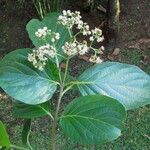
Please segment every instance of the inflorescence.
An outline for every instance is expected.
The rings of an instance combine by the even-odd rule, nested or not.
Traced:
[[[93,42],[103,42],[104,38],[102,34],[102,30],[98,28],[97,28],[90,30],[90,29],[89,25],[81,20],[82,18],[79,11],[71,12],[70,10],[66,11],[64,10],[60,16],[58,18],[58,24],[65,26],[68,30],[70,34],[71,38],[71,40],[65,43],[62,47],[63,52],[69,57],[72,57],[76,55],[83,55],[89,53],[91,50],[92,54],[89,60],[89,61],[95,63],[102,63],[103,60],[101,59],[99,55],[103,54],[104,48],[102,45],[99,49],[93,47]],[[36,69],[37,67],[39,70],[43,70],[48,58],[53,58],[57,57],[57,50],[55,47],[55,42],[59,40],[61,38],[59,33],[53,32],[47,27],[44,27],[39,29],[35,32],[35,36],[38,38],[44,39],[48,36],[49,36],[52,43],[52,45],[48,44],[44,45],[33,50],[31,54],[28,54],[28,61],[32,62],[32,63]],[[78,35],[81,34],[84,36],[88,36],[89,40],[89,44],[88,46],[88,42],[84,40],[85,41],[79,42],[77,39],[77,35]],[[72,35],[72,29],[75,28],[80,31],[74,35]]]

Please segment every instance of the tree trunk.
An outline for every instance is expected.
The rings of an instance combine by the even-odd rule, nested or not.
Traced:
[[[120,8],[120,1],[118,0],[108,0],[108,4],[107,13],[108,20],[109,36],[110,34],[108,41],[109,41],[108,50],[111,51],[115,48],[118,47],[118,42],[119,38],[118,38],[120,26],[119,22]]]

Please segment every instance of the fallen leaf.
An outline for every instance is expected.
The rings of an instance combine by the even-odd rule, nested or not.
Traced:
[[[79,55],[78,58],[84,60],[88,62],[89,61],[89,57],[85,55]]]
[[[128,48],[139,49],[140,50],[141,49],[150,48],[150,39],[143,38],[135,41],[132,41],[126,44],[127,49]]]
[[[108,54],[108,59],[113,61],[114,60],[120,60],[120,56],[121,58],[120,53],[120,48],[115,48],[113,52],[114,53]]]

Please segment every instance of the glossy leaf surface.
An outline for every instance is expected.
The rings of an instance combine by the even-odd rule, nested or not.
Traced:
[[[59,78],[57,78],[57,74],[58,74],[56,66],[50,61],[48,63],[44,71],[38,71],[40,70],[34,68],[32,64],[27,60],[27,55],[32,51],[29,49],[21,49],[12,52],[5,56],[1,62],[0,63],[0,85],[4,90],[4,91],[17,100],[27,104],[39,104],[45,102],[51,98],[57,87],[57,82],[55,81]]]
[[[13,105],[12,112],[13,116],[17,118],[23,118],[27,119],[41,117],[47,115],[47,112],[48,114],[50,110],[50,106],[49,102],[41,103],[43,104],[34,105],[30,105],[23,103],[19,102],[15,102]]]
[[[89,96],[85,96],[77,98],[68,105],[64,111],[64,113],[60,120],[60,124],[66,135],[77,142],[84,144],[99,144],[110,141],[115,139],[121,135],[121,131],[122,123],[125,119],[126,115],[125,108],[116,100],[112,99],[112,98],[100,95],[93,95]]]
[[[82,95],[88,95],[99,94],[106,95],[118,100],[120,102],[127,108],[125,109],[131,109],[139,107],[150,103],[150,76],[148,75],[139,68],[135,66],[132,65],[115,62],[103,62],[105,63],[95,65],[85,71],[78,79],[81,82],[87,83],[85,84],[79,84],[78,87]]]

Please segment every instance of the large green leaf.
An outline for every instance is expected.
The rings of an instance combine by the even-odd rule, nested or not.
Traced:
[[[58,23],[57,19],[60,14],[58,13],[50,13],[41,21],[40,21],[37,19],[32,19],[27,25],[27,27],[26,27],[30,38],[32,41],[35,47],[38,47],[43,45],[47,43],[52,44],[52,43],[49,36],[46,36],[46,39],[42,39],[35,36],[35,33],[39,28],[48,27],[48,29],[52,30],[52,32],[58,32],[60,35],[60,39],[55,43],[56,45],[56,49],[57,49],[59,54],[63,55],[62,49],[62,45],[63,46],[65,42],[70,40],[70,36],[68,30],[63,26],[59,24]],[[60,57],[58,58],[61,60],[64,58]]]
[[[57,86],[56,80],[59,78],[57,76],[58,74],[56,66],[53,63],[49,61],[46,66],[44,71],[38,71],[40,70],[34,68],[32,64],[27,60],[27,55],[32,51],[29,49],[21,49],[12,52],[5,56],[3,60],[0,63],[0,85],[4,90],[4,91],[17,100],[27,104],[39,104],[44,102],[50,99],[55,91],[56,91]]]
[[[22,141],[23,145],[26,145],[24,146],[28,145],[30,133],[31,131],[31,126],[32,120],[30,119],[26,119],[24,123],[23,129],[22,132]]]
[[[1,147],[5,147],[9,148],[10,146],[10,142],[9,137],[5,128],[4,124],[0,121],[0,147],[3,146]]]
[[[33,105],[29,105],[24,103],[18,102],[14,102],[13,104],[12,113],[14,117],[19,118],[25,118],[27,119],[41,117],[47,115],[48,115],[48,114],[50,111],[50,106],[49,102],[41,103],[43,104]]]
[[[105,63],[95,65],[88,69],[80,76],[78,80],[87,83],[85,84],[79,84],[78,87],[82,95],[87,95],[100,94],[109,96],[114,98],[121,102],[126,108],[127,109],[131,109],[139,107],[150,103],[150,76],[148,75],[139,68],[135,66],[127,64],[124,64],[116,62],[103,62]]]
[[[125,109],[122,104],[121,104],[116,100],[112,99],[112,98],[100,95],[91,95],[89,96],[85,96],[77,98],[67,106],[62,117],[60,119],[60,124],[66,135],[70,137],[71,139],[83,144],[99,144],[116,139],[118,137],[122,134],[120,129],[122,125],[122,123],[125,119],[126,118],[126,114]]]

